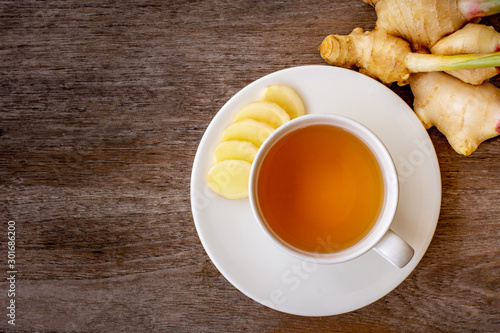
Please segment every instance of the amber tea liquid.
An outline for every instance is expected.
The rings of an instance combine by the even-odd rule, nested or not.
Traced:
[[[374,225],[381,209],[383,198],[383,182],[380,168],[373,154],[362,141],[348,131],[330,125],[312,125],[289,132],[271,147],[262,163],[258,177],[256,192],[262,215],[269,226],[279,238],[296,248],[313,253],[328,253],[340,251],[353,245],[362,239]]]

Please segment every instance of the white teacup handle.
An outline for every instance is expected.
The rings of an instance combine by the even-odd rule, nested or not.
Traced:
[[[412,258],[414,254],[414,249],[406,242],[400,237],[391,230],[389,229],[383,237],[377,244],[373,249],[388,261],[397,267],[402,268],[407,265]]]

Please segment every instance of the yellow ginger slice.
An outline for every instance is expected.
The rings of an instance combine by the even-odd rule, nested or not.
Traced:
[[[208,172],[207,184],[217,194],[229,199],[242,199],[248,197],[248,186],[251,164],[248,162],[240,160],[226,160],[215,164]]]
[[[267,101],[276,103],[286,111],[290,117],[292,119],[305,114],[305,108],[304,104],[302,100],[296,92],[290,87],[276,84],[268,86],[263,90],[259,97],[259,101]]]
[[[261,94],[258,102],[249,103],[236,113],[231,124],[223,131],[221,141],[216,148],[213,156],[216,164],[208,171],[207,184],[214,192],[228,199],[240,199],[248,197],[248,184],[251,165],[259,148],[267,138],[277,128],[291,119],[305,114],[304,103],[293,89],[287,86],[279,85],[272,85],[265,88]]]
[[[485,25],[470,23],[466,26],[450,35],[439,40],[431,49],[431,53],[446,55],[472,53],[486,53],[500,51],[500,33],[493,28]],[[458,78],[463,81],[471,84],[478,85],[499,73],[499,68],[495,67],[488,67],[484,68],[468,69],[452,71],[447,71],[447,73]]]
[[[410,84],[414,97],[414,111],[427,129],[435,125],[440,132],[444,134],[455,151],[464,155],[469,155],[474,152],[481,143],[500,134],[500,89],[489,83],[484,83],[478,86],[468,84],[443,72],[424,73],[412,74],[410,78]]]
[[[260,101],[248,104],[242,108],[235,114],[234,118],[234,122],[246,119],[252,119],[265,122],[269,124],[275,128],[277,128],[285,123],[290,120],[290,117],[286,111],[276,103],[265,101]]]
[[[240,121],[235,122],[228,126],[224,131],[222,135],[222,141],[237,140],[248,141],[255,145],[256,147],[260,147],[265,140],[275,129],[270,125],[266,123],[257,121],[252,119],[245,119]]]
[[[256,146],[251,143],[247,141],[233,140],[221,142],[216,148],[214,152],[214,159],[215,163],[217,163],[226,160],[243,160],[252,163],[258,150]]]

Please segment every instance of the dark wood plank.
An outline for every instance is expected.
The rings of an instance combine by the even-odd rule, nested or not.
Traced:
[[[398,288],[374,304],[347,314],[317,319],[289,315],[270,310],[245,297],[223,278],[208,258],[195,232],[189,197],[190,171],[198,143],[213,116],[232,95],[259,77],[287,67],[324,63],[317,51],[318,44],[330,33],[348,34],[354,27],[373,28],[377,17],[372,8],[361,1],[60,1],[0,1],[0,246],[0,305],[3,309],[0,331],[25,332],[141,332],[237,332],[241,331],[288,332],[350,331],[365,332],[498,332],[500,328],[500,256],[498,218],[500,214],[500,141],[496,138],[484,143],[470,158],[457,155],[436,129],[428,131],[437,150],[443,181],[442,212],[432,244],[419,266]],[[7,290],[6,233],[8,220],[16,221],[17,313],[15,328],[6,322]],[[409,87],[390,87],[411,105],[413,99]],[[500,29],[499,15],[484,20]],[[500,87],[500,78],[491,80]]]

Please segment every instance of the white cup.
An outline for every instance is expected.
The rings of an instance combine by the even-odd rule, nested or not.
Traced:
[[[396,267],[402,268],[412,259],[414,252],[412,247],[390,229],[391,224],[394,218],[398,203],[399,188],[397,173],[392,158],[384,145],[376,135],[363,125],[346,117],[329,114],[310,114],[296,118],[281,126],[269,136],[260,148],[253,162],[249,182],[249,197],[253,212],[261,228],[273,243],[288,254],[299,259],[311,262],[325,264],[335,264],[352,260],[373,249]],[[291,245],[278,236],[270,227],[263,216],[259,204],[257,187],[260,168],[271,147],[288,133],[312,125],[328,125],[341,128],[353,134],[363,142],[370,150],[376,159],[381,171],[383,184],[383,195],[382,206],[373,226],[367,234],[359,241],[346,249],[335,252],[324,253],[304,251]]]

